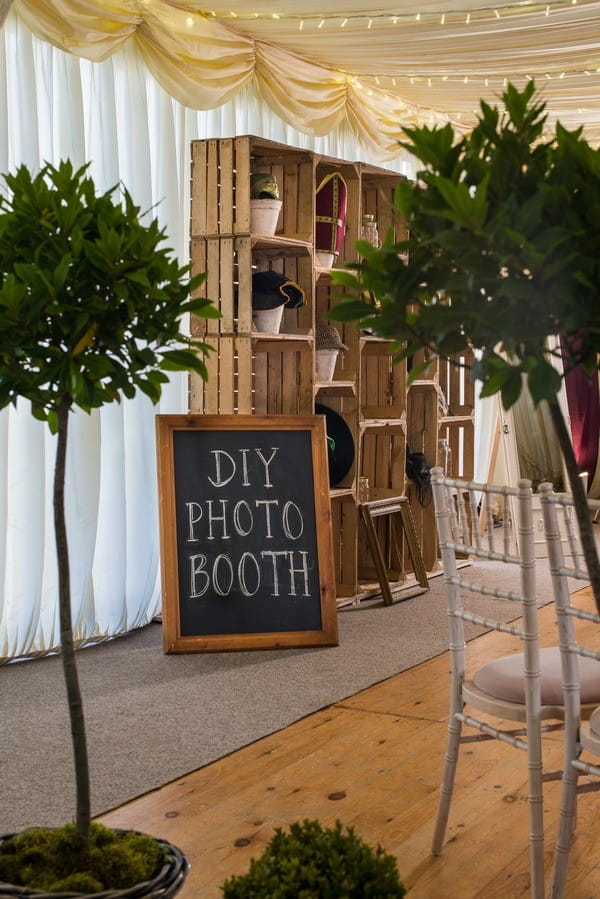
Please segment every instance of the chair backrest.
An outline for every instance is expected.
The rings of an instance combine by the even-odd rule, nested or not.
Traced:
[[[516,487],[483,484],[444,477],[441,468],[431,470],[436,520],[448,597],[448,613],[450,617],[450,646],[453,657],[453,666],[464,674],[465,621],[522,638],[525,658],[526,691],[539,679],[539,641],[535,573],[535,557],[531,482],[522,479]],[[514,569],[514,575],[507,569],[505,578],[496,575],[494,582],[505,580],[506,589],[484,582],[481,572],[474,564],[470,578],[465,567],[459,571],[460,557],[504,563]],[[494,497],[515,498],[513,503],[504,502],[505,508],[512,506],[516,511],[516,521],[512,522],[505,511],[502,531],[495,526],[492,511]],[[484,508],[487,519],[484,534],[479,521],[479,508]],[[509,623],[522,615],[522,621]],[[506,603],[511,603],[515,608],[510,610]]]
[[[539,489],[557,617],[563,675],[563,685],[566,715],[572,714],[578,718],[582,701],[586,703],[587,695],[580,696],[580,668],[577,657],[600,660],[600,651],[580,641],[577,631],[577,621],[600,624],[600,615],[596,612],[578,607],[576,582],[589,583],[589,576],[577,531],[573,496],[555,493],[550,483],[542,483]],[[588,507],[591,515],[600,509],[600,500],[588,500]],[[561,538],[561,532],[567,534],[569,553],[565,558],[564,542]]]

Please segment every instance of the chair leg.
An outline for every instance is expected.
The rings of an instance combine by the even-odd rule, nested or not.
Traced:
[[[561,802],[558,833],[555,851],[552,882],[550,895],[552,899],[562,899],[565,888],[569,856],[575,825],[578,773],[572,764],[568,762],[563,773]]]
[[[443,846],[453,791],[462,729],[462,722],[457,718],[453,707],[450,715],[448,727],[446,750],[444,758],[444,770],[442,783],[440,789],[440,796],[432,844],[432,854],[437,856],[441,854]]]
[[[540,722],[538,720],[530,729],[530,736],[528,740],[529,807],[530,855],[531,899],[545,899],[544,880],[544,832],[543,809],[542,756]]]

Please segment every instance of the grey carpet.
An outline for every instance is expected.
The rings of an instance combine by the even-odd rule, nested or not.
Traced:
[[[210,654],[163,655],[160,625],[156,623],[124,637],[78,652],[78,667],[83,694],[90,755],[93,814],[99,814],[227,754],[320,709],[445,651],[447,635],[443,578],[434,577],[428,592],[388,607],[378,604],[340,610],[338,647]],[[68,719],[60,658],[54,657],[0,667],[0,834],[35,824],[54,826],[74,817],[74,795]],[[479,561],[471,569],[483,582],[507,589],[515,583],[506,575],[506,566]],[[538,565],[538,596],[541,604],[551,599],[549,574],[544,563]],[[505,617],[514,618],[514,605]]]

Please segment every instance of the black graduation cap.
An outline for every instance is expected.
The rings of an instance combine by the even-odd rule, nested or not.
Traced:
[[[330,487],[334,487],[341,482],[350,470],[354,461],[355,451],[354,441],[350,429],[341,415],[325,405],[316,403],[315,408],[315,414],[324,414],[326,428],[328,452],[328,463]]]

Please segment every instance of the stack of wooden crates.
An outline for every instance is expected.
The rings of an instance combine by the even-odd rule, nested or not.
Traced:
[[[371,558],[360,530],[358,507],[358,478],[368,478],[370,499],[408,494],[426,569],[433,573],[438,568],[433,504],[421,505],[416,487],[405,477],[406,447],[423,452],[429,465],[439,464],[439,439],[447,439],[452,451],[452,469],[454,476],[473,477],[473,387],[461,367],[436,362],[426,376],[406,389],[406,363],[392,364],[391,343],[363,333],[353,324],[336,324],[348,351],[339,354],[332,381],[317,381],[315,371],[315,327],[343,294],[343,288],[332,284],[330,270],[318,267],[314,248],[316,188],[329,173],[340,172],[347,186],[346,235],[337,267],[358,260],[356,248],[363,214],[373,214],[381,236],[391,227],[402,237],[393,212],[393,194],[402,175],[369,164],[351,163],[251,136],[192,141],[191,198],[191,257],[194,272],[208,273],[201,292],[215,302],[223,316],[218,320],[194,319],[191,333],[202,337],[215,349],[208,359],[208,382],[193,376],[190,383],[190,412],[218,414],[314,414],[316,402],[342,415],[354,439],[355,460],[346,477],[330,491],[338,605],[346,605],[379,593]],[[252,274],[257,270],[273,269],[300,284],[306,296],[300,309],[285,309],[280,334],[257,333],[252,326]],[[250,225],[250,173],[267,172],[275,176],[283,204],[274,236],[252,233]],[[400,595],[414,584],[407,552],[404,572],[397,572]],[[385,520],[380,522],[380,542],[388,539]]]

